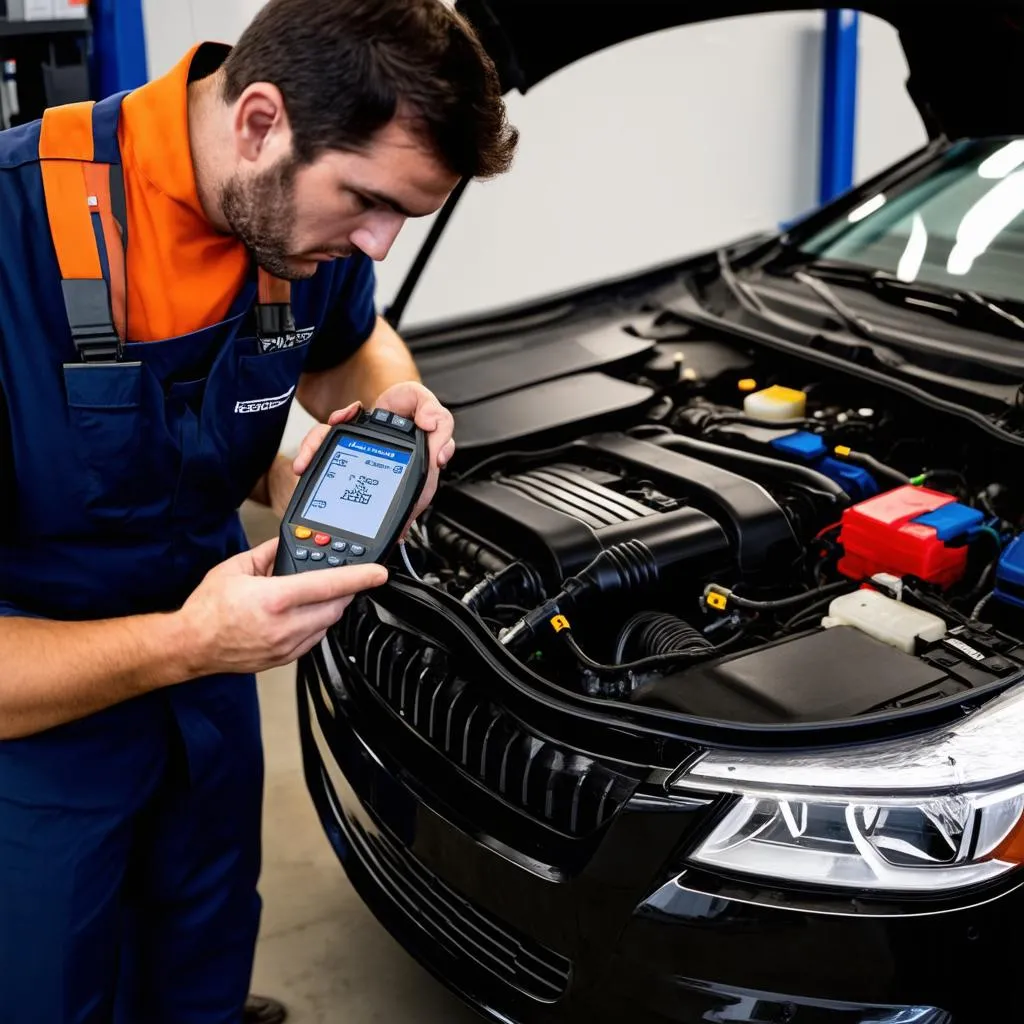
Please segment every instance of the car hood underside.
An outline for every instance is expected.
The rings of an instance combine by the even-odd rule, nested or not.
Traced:
[[[781,4],[719,0],[615,0],[608,2],[573,0],[458,0],[457,6],[475,26],[498,67],[504,89],[525,92],[549,76],[583,58],[629,39],[680,25],[749,14],[845,7],[880,17],[897,29],[911,71],[907,87],[930,135],[952,138],[1024,134],[1024,109],[1018,100],[1024,89],[1024,3],[1014,0],[974,0],[937,4],[911,0],[864,0],[860,3],[838,4],[794,0]]]

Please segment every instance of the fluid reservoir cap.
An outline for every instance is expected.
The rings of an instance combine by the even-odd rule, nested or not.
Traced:
[[[806,394],[801,391],[777,385],[747,395],[744,401],[744,410],[747,415],[759,419],[773,421],[804,418],[806,411]]]
[[[825,444],[821,437],[808,431],[798,431],[780,438],[774,439],[771,443],[775,449],[783,452],[809,461],[820,457],[826,453],[827,449]]]

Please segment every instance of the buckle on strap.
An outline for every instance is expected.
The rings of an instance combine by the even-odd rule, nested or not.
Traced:
[[[297,343],[298,339],[291,303],[275,303],[271,304],[259,303],[255,309],[257,337],[262,353],[277,351],[294,347]]]
[[[62,279],[62,287],[65,305],[73,341],[82,362],[116,362],[122,360],[123,346],[113,322],[111,307],[110,291],[105,280],[101,279]]]

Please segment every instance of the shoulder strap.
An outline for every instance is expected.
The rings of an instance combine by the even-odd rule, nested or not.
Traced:
[[[120,358],[127,330],[126,235],[127,216],[121,162],[97,161],[93,119],[95,103],[85,102],[50,108],[43,114],[39,152],[48,219],[62,278],[63,296],[74,343],[83,362],[114,361]]]
[[[258,301],[256,309],[256,330],[258,341],[263,352],[273,351],[294,346],[297,342],[297,335],[291,303],[291,282],[274,277],[261,268],[258,272]]]
[[[128,334],[126,256],[128,229],[123,171],[116,142],[117,120],[114,104],[119,105],[122,94],[96,104],[90,101],[51,108],[44,113],[40,135],[39,152],[49,225],[61,273],[65,305],[74,343],[83,362],[107,362],[119,360]],[[290,283],[260,270],[258,275],[257,332],[264,352],[295,345],[297,334],[292,313]],[[96,135],[102,123],[102,138]]]

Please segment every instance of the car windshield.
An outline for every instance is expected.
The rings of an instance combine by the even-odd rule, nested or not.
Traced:
[[[1024,300],[1024,138],[958,142],[920,178],[895,194],[878,193],[841,220],[799,244],[800,251],[812,257],[890,273],[907,282],[917,282],[1009,300]]]

